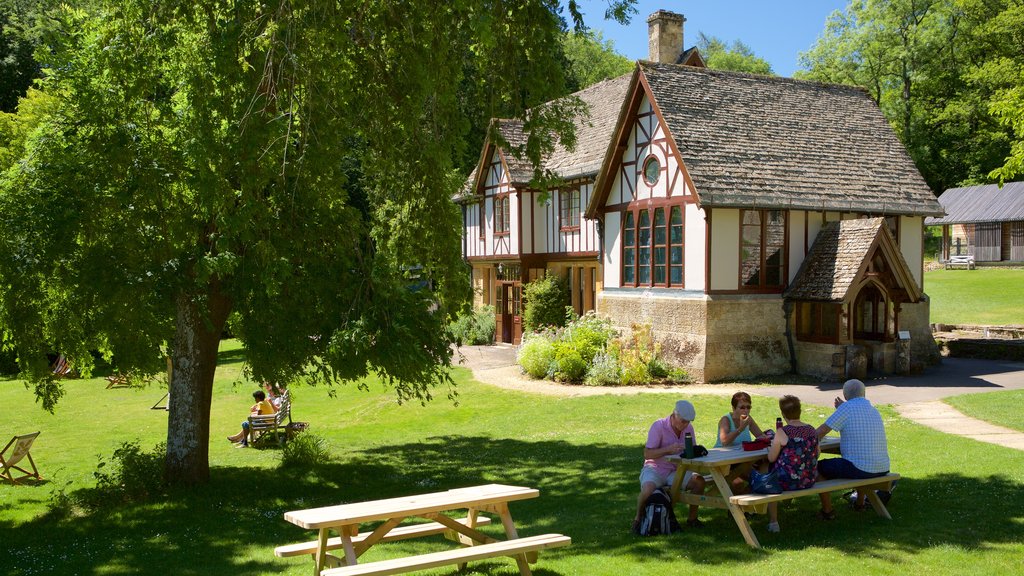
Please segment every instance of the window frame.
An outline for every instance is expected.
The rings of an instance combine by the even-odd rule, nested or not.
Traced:
[[[579,188],[567,188],[559,191],[559,215],[560,231],[578,231],[580,228],[580,211],[581,193]]]
[[[781,209],[740,209],[739,220],[739,256],[737,284],[739,291],[759,293],[782,293],[788,284],[789,222],[789,211]],[[758,277],[758,284],[754,286],[747,285],[744,281],[744,270],[746,259],[744,258],[745,242],[745,229],[753,226],[745,223],[747,213],[758,213],[759,217],[758,246],[759,261],[757,273]],[[781,252],[780,264],[770,268],[778,268],[780,284],[767,284],[766,279],[766,256],[769,247],[775,246],[767,244],[769,215],[774,212],[779,213],[782,218],[783,240],[779,247]]]
[[[797,301],[796,306],[796,326],[794,332],[798,341],[834,344],[838,345],[842,326],[842,303],[831,302]],[[834,328],[834,334],[828,334],[823,330],[826,313],[830,308],[835,321]],[[803,329],[805,317],[811,310],[809,309],[817,309],[816,319],[812,315],[812,320],[815,324],[808,332]]]
[[[665,202],[632,207],[622,211],[621,225],[620,268],[620,286],[626,288],[662,288],[685,289],[685,204],[681,202]],[[679,217],[678,232],[679,242],[672,242],[672,215],[677,209]],[[646,245],[641,245],[641,238],[645,230],[642,225],[642,217],[646,213],[647,219],[646,233],[647,239]],[[674,247],[679,247],[680,263],[673,265],[671,258]],[[672,282],[672,270],[674,266],[679,269],[679,282]],[[645,249],[649,256],[647,265],[641,266],[641,255]],[[664,258],[662,264],[658,264],[658,250],[664,250]],[[663,228],[663,243],[658,243],[658,228]],[[658,282],[659,268],[663,269],[663,280]],[[662,223],[659,227],[657,217],[660,212],[663,216]],[[633,255],[632,264],[627,264],[629,252]],[[646,272],[646,281],[641,280],[642,272]],[[632,242],[627,242],[630,232],[632,232]]]
[[[494,195],[494,236],[508,236],[510,233],[510,193],[503,193]]]

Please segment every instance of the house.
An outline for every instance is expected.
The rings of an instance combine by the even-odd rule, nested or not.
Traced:
[[[953,255],[972,255],[976,262],[1024,262],[1024,182],[1010,182],[1000,186],[993,184],[947,189],[938,199],[945,212],[946,216],[926,219],[926,226],[942,226],[942,261],[948,261]]]
[[[859,88],[712,70],[676,63],[682,56],[682,16],[660,11],[649,17],[651,60],[638,62],[614,107],[605,101],[591,109],[590,123],[603,127],[580,141],[575,152],[559,164],[560,174],[575,175],[594,170],[583,162],[600,158],[592,183],[565,178],[569,190],[579,183],[584,210],[580,228],[593,226],[598,243],[580,256],[599,252],[593,291],[596,310],[626,330],[636,323],[649,323],[669,358],[703,381],[794,371],[825,377],[903,370],[936,354],[928,322],[928,300],[922,289],[924,218],[944,213],[875,103]],[[530,200],[531,190],[517,190],[521,237],[548,237],[552,232],[533,227],[543,207]],[[501,188],[501,169],[477,177],[472,196],[487,201],[491,187]],[[515,161],[485,145],[484,158],[499,158],[509,170]],[[478,211],[486,226],[498,214],[485,207]],[[467,238],[479,231],[465,209]],[[534,268],[519,271],[520,282],[533,277]]]

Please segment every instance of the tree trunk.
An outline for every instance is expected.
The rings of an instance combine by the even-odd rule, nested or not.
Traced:
[[[165,466],[165,478],[169,483],[184,484],[197,484],[209,481],[210,406],[220,338],[230,307],[228,299],[221,293],[214,282],[203,304],[195,295],[180,293],[176,300],[176,327],[172,350],[172,375],[169,387],[167,447]]]

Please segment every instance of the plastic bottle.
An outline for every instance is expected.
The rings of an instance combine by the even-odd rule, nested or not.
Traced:
[[[692,434],[690,432],[686,432],[684,436],[685,449],[684,456],[688,459],[693,458],[694,454],[694,443]]]

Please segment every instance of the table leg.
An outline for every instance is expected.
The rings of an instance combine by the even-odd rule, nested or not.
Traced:
[[[715,467],[711,472],[712,477],[727,507],[748,545],[754,548],[760,548],[759,543],[741,507],[731,502],[730,498],[733,496],[730,482],[725,478],[728,468],[724,470]]]
[[[509,540],[519,538],[508,508],[506,503],[501,503],[497,508],[500,517],[505,530],[506,535]],[[533,576],[528,562],[536,562],[536,552],[531,552],[526,554],[522,554],[515,556],[518,566],[520,570],[521,576]]]

